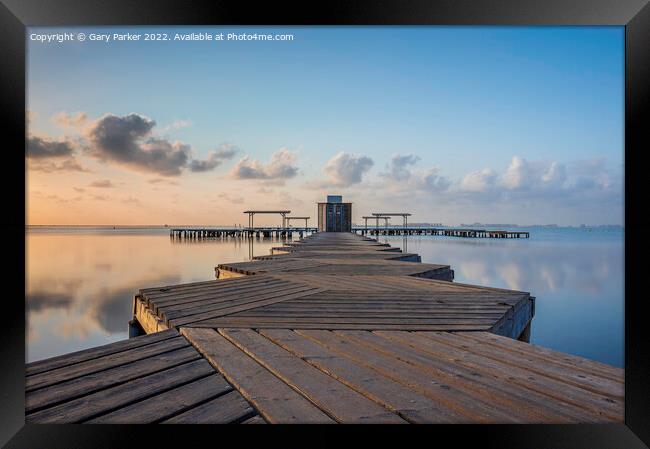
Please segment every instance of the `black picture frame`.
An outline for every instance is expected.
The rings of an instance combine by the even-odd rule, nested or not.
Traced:
[[[455,0],[438,1],[416,0],[331,0],[327,2],[267,2],[253,5],[246,2],[228,1],[130,0],[0,0],[0,67],[5,166],[2,191],[7,210],[0,217],[1,234],[5,239],[6,257],[0,352],[0,443],[10,447],[38,448],[184,446],[201,444],[195,437],[197,431],[217,444],[226,444],[226,433],[237,433],[239,445],[258,433],[266,439],[264,445],[279,440],[287,446],[339,444],[352,427],[307,428],[303,426],[247,426],[245,434],[236,429],[211,426],[159,426],[116,426],[30,425],[24,424],[25,304],[18,300],[25,291],[20,279],[25,277],[25,231],[24,158],[18,149],[25,145],[25,26],[115,25],[162,25],[185,24],[208,25],[612,25],[625,26],[625,262],[625,425],[513,425],[427,426],[403,428],[373,426],[368,433],[384,442],[415,444],[415,437],[427,443],[450,441],[456,446],[472,441],[481,447],[518,448],[641,448],[650,443],[650,353],[643,314],[645,265],[643,261],[649,245],[644,233],[650,226],[644,206],[647,192],[644,153],[649,147],[648,109],[650,70],[650,7],[647,0],[555,0],[542,2],[534,0]],[[313,434],[302,439],[294,435],[305,431]]]

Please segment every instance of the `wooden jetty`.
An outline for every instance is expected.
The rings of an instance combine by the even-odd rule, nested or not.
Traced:
[[[378,227],[358,226],[352,226],[352,232],[365,236],[406,236],[410,235],[417,236],[425,235],[468,238],[529,238],[531,234],[527,231],[495,230],[459,228],[391,226]],[[211,239],[218,238],[222,239],[234,237],[241,238],[256,237],[260,238],[283,237],[293,238],[295,234],[301,238],[307,235],[317,232],[317,227],[288,227],[253,227],[213,228],[199,228],[191,227],[170,229],[170,237],[177,239]],[[306,217],[286,217],[287,221],[292,218],[304,219]],[[389,217],[378,217],[386,220]],[[376,217],[363,217],[367,219]]]
[[[536,300],[527,292],[455,283],[450,266],[419,263],[419,257],[354,233],[317,233],[295,243],[275,248],[272,254],[247,263],[218,265],[216,280],[142,289],[133,301],[136,324],[147,334],[104,346],[28,364],[26,382],[26,421],[37,423],[412,423],[590,423],[623,422],[624,370],[527,343]]]
[[[26,375],[26,421],[41,423],[112,423],[116,424],[139,423],[214,423],[255,422],[261,419],[256,411],[200,354],[176,329],[157,333],[45,360],[28,365]]]

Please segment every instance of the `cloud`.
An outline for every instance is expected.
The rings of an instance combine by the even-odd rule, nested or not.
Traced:
[[[92,145],[90,149],[91,154],[101,160],[116,162],[137,170],[156,173],[163,176],[178,176],[189,161],[190,146],[184,144],[150,136],[156,122],[142,115],[133,113],[122,117],[111,114],[106,114],[94,123],[89,131],[88,136]]]
[[[85,112],[70,113],[63,111],[52,117],[52,121],[62,128],[73,129],[78,133],[77,144],[73,144],[68,140],[57,140],[36,136],[29,137],[26,156],[32,160],[57,158],[62,160],[67,157],[68,161],[33,164],[29,164],[31,169],[49,172],[60,170],[70,170],[86,171],[74,158],[75,148],[82,148],[85,154],[104,162],[116,163],[137,171],[157,174],[161,176],[178,176],[186,169],[193,172],[202,172],[211,170],[220,165],[224,160],[231,159],[238,150],[234,145],[226,144],[211,152],[205,160],[192,159],[192,147],[182,142],[170,140],[159,136],[155,129],[156,122],[144,115],[133,113],[123,116],[108,113],[95,120],[91,120]],[[192,124],[187,120],[179,120],[167,126],[163,131],[180,128]]]
[[[29,159],[29,170],[34,171],[39,171],[47,173],[72,171],[85,172],[91,172],[80,165],[74,157],[71,157],[60,162],[58,162],[48,159]]]
[[[87,172],[88,170],[81,166],[75,157],[76,146],[68,139],[53,139],[36,136],[28,136],[26,146],[26,157],[28,161],[29,170],[42,172],[73,171]]]
[[[36,136],[28,137],[27,146],[27,157],[33,159],[58,158],[69,157],[74,153],[74,148],[70,142],[64,141],[46,139]]]
[[[73,187],[73,191],[74,190],[81,193],[85,192],[85,188],[77,187]]]
[[[523,158],[515,155],[503,176],[502,183],[507,189],[519,189],[542,188],[546,187],[553,188],[561,188],[567,176],[565,167],[556,162],[552,162],[538,161],[530,162]]]
[[[138,199],[131,196],[124,198],[120,201],[125,204],[130,204],[139,205],[142,203]]]
[[[555,161],[530,161],[519,156],[514,156],[503,174],[499,175],[494,169],[487,168],[469,173],[459,183],[460,190],[467,192],[484,192],[497,189],[506,192],[522,192],[527,191],[531,193],[548,192],[557,192],[567,187],[566,182],[569,177],[566,167]]]
[[[227,144],[222,144],[218,150],[211,151],[205,160],[191,160],[189,167],[192,172],[203,172],[211,170],[220,165],[225,160],[229,160],[239,151],[237,147]]]
[[[416,164],[420,159],[420,157],[411,154],[407,155],[402,155],[398,154],[393,156],[389,165],[389,169],[387,176],[397,181],[404,181],[409,179],[411,175],[410,167]]]
[[[473,192],[484,192],[490,190],[495,186],[498,176],[494,170],[487,168],[485,169],[471,172],[464,176],[460,182],[460,188],[462,191]]]
[[[234,146],[227,144],[222,145],[218,150],[212,151],[206,160],[191,159],[192,149],[190,145],[177,141],[173,141],[154,135],[155,121],[141,114],[132,113],[124,116],[119,116],[112,114],[105,114],[89,126],[86,133],[89,142],[88,153],[104,162],[108,161],[117,163],[137,171],[155,173],[161,176],[179,176],[185,168],[193,172],[202,172],[214,169],[224,160],[232,158],[237,150]]]
[[[283,147],[271,155],[270,161],[266,164],[260,162],[245,155],[232,169],[229,173],[229,178],[244,180],[250,179],[265,180],[276,180],[282,183],[287,179],[295,177],[298,173],[298,168],[294,165],[297,159],[296,154]]]
[[[73,114],[69,113],[65,111],[62,111],[55,115],[52,119],[54,123],[63,128],[68,128],[78,130],[83,130],[87,126],[89,122],[87,114],[84,112],[77,112]]]
[[[151,184],[160,184],[162,183],[172,185],[178,185],[178,182],[169,179],[161,178],[152,178],[154,179],[149,179],[147,182]]]
[[[162,128],[161,131],[164,132],[180,129],[187,127],[192,126],[193,123],[189,120],[179,119],[181,120],[176,120]]]
[[[622,182],[622,176],[617,176],[608,169],[604,158],[595,158],[595,159],[576,161],[571,164],[570,169],[573,175],[568,183],[574,188],[583,190],[588,189],[610,189],[619,186]]]
[[[415,174],[415,187],[421,190],[440,192],[448,189],[452,182],[448,178],[438,174],[439,170],[436,166],[424,171],[424,172]]]
[[[234,204],[243,204],[245,200],[244,197],[236,195],[232,195],[228,193],[223,192],[218,194],[216,199],[214,199],[214,201],[219,202],[224,202],[222,201],[228,202]]]
[[[282,208],[288,206],[286,205],[291,205],[291,207],[298,207],[306,203],[300,198],[296,196],[293,196],[290,192],[286,191],[281,191],[275,198],[275,204]]]
[[[388,185],[394,192],[408,192],[410,195],[419,191],[429,192],[433,191],[438,192],[446,190],[452,183],[449,179],[439,174],[439,168],[435,166],[424,170],[413,170],[412,168],[420,161],[420,157],[412,154],[404,155],[397,154],[392,157],[388,167],[388,171],[380,175],[388,181]]]
[[[40,191],[31,191],[30,195],[44,199],[51,203],[51,202],[55,202],[63,204],[74,202],[78,202],[82,200],[81,196],[70,198],[64,198],[58,195],[54,194],[47,194],[47,195]]]
[[[111,188],[115,187],[113,183],[110,180],[107,179],[103,180],[99,180],[95,181],[90,184],[91,187],[102,188]]]
[[[329,160],[323,168],[323,172],[327,175],[328,179],[327,184],[334,186],[345,187],[360,183],[365,173],[372,168],[374,162],[370,157],[364,156],[359,156],[343,152],[339,152]]]
[[[468,211],[474,211],[470,219],[481,221],[495,220],[500,222],[504,220],[521,221],[517,218],[502,218],[509,216],[524,217],[528,222],[533,221],[542,223],[555,221],[604,223],[617,222],[622,215],[623,207],[623,176],[621,171],[609,169],[604,159],[596,159],[579,161],[563,164],[557,161],[539,160],[528,160],[519,156],[513,156],[510,162],[501,173],[489,168],[467,174],[449,195],[450,202],[461,205]]]

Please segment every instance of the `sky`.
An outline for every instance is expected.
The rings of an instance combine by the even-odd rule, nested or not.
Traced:
[[[481,27],[434,26],[360,27],[113,27],[29,28],[27,34],[27,224],[183,224],[228,225],[246,223],[245,209],[290,209],[294,215],[316,216],[316,204],[328,194],[340,194],[353,204],[354,221],[373,212],[411,212],[411,222],[551,224],[623,224],[624,128],[624,27]],[[201,33],[292,35],[292,40],[175,41],[176,34]],[[45,42],[34,39],[58,33],[71,33],[74,40]],[[114,41],[114,34],[140,34],[140,41]],[[166,33],[168,41],[144,41],[146,34]],[[280,217],[259,215],[260,224],[279,224]],[[90,40],[92,34],[109,34],[111,41]]]

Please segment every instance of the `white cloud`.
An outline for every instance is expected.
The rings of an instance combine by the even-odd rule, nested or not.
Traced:
[[[487,168],[486,169],[471,172],[464,176],[460,183],[460,189],[469,192],[485,192],[494,187],[497,179],[497,174],[494,170]]]
[[[440,169],[434,166],[427,169],[421,170],[413,169],[420,160],[420,157],[412,154],[405,155],[397,154],[391,158],[387,172],[381,174],[382,177],[387,180],[389,187],[396,192],[408,192],[412,194],[417,191],[430,192],[440,192],[445,190],[451,185],[451,181],[447,178],[439,174]]]
[[[561,188],[566,180],[567,175],[565,167],[557,162],[539,161],[530,162],[522,157],[514,156],[502,179],[502,183],[506,188],[511,189],[549,188],[554,189]]]
[[[361,182],[364,174],[372,168],[374,162],[370,157],[364,156],[359,156],[343,152],[339,152],[327,162],[322,171],[328,176],[327,184],[334,186],[347,187]]]
[[[411,154],[405,155],[397,154],[393,156],[389,165],[389,170],[387,174],[390,178],[396,181],[404,181],[409,179],[411,175],[410,167],[414,165],[420,161],[420,157]]]
[[[166,132],[184,128],[188,127],[193,125],[193,124],[190,120],[180,119],[181,120],[176,120],[165,126],[161,128],[160,132]]]
[[[298,167],[294,164],[297,160],[297,155],[284,147],[271,155],[270,161],[265,165],[259,161],[248,156],[244,156],[233,168],[229,173],[229,177],[236,179],[276,180],[283,182],[287,179],[295,177],[298,173]]]

